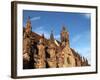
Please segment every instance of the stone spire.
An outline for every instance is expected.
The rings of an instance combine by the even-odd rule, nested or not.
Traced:
[[[29,15],[28,17],[27,24],[31,24],[30,17]]]
[[[54,38],[53,31],[51,31],[50,38],[51,41],[54,41]]]
[[[62,32],[67,32],[66,28],[65,27],[64,25],[62,28]]]
[[[30,33],[31,31],[31,24],[30,17],[28,17],[26,25],[26,33]]]

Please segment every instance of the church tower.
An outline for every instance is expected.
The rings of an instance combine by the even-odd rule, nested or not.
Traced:
[[[23,68],[25,69],[26,68],[30,68],[29,63],[30,65],[30,59],[31,51],[30,47],[31,49],[31,41],[30,36],[31,38],[31,23],[30,18],[29,16],[26,24],[26,26],[27,27],[23,28],[23,35],[24,35],[23,39],[24,37],[23,42],[23,62],[24,60],[23,64],[24,64]]]
[[[30,34],[31,32],[31,23],[30,18],[29,16],[26,24],[26,31],[25,29],[26,34]]]
[[[65,27],[65,26],[62,27],[61,36],[61,45],[64,46],[68,45],[69,47],[69,34]]]

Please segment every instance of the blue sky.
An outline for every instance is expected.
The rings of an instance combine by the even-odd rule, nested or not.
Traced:
[[[53,30],[54,35],[55,39],[59,40],[60,42],[60,33],[63,25],[64,26],[65,26],[67,30],[69,33],[70,43],[70,47],[74,49],[81,54],[81,55],[86,57],[89,61],[90,64],[91,60],[91,23],[90,25],[91,19],[91,14],[87,13],[79,13],[71,12],[73,13],[69,12],[58,12],[42,11],[37,11],[27,10],[23,10],[23,26],[25,27],[27,20],[28,16],[30,16],[30,18],[32,26],[32,31],[33,31],[41,35],[42,34],[44,33],[45,37],[48,38],[50,37],[51,30]]]

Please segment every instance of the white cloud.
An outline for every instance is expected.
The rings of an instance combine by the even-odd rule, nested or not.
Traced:
[[[37,27],[34,31],[34,28],[33,31],[40,35],[44,34],[44,35],[48,40],[50,37],[49,31],[48,33],[46,30],[42,27],[44,26],[39,26],[41,27]]]
[[[82,33],[77,35],[72,38],[71,43],[71,47],[75,49],[75,51],[76,51],[81,55],[88,59],[89,63],[91,63],[91,45],[89,45],[90,43],[89,44],[90,40],[90,32],[88,31],[84,32],[82,32]]]
[[[60,41],[60,35],[58,34],[56,35],[54,35],[54,37],[55,39]]]
[[[83,14],[85,18],[89,19],[91,16],[90,14]]]
[[[90,65],[91,61],[91,48],[84,46],[86,47],[82,46],[84,47],[79,47],[75,48],[75,49],[80,55],[85,57],[85,59],[86,57]]]
[[[71,42],[74,43],[78,42],[81,38],[83,36],[79,34],[80,35],[77,35],[73,38]]]
[[[35,16],[37,17],[33,17],[29,20],[33,21],[40,20],[42,18],[39,16]]]
[[[43,34],[44,34],[44,35],[48,40],[50,37],[51,32],[48,32],[45,28],[44,30],[44,26],[40,26],[41,27],[37,27],[36,29],[33,29],[33,31],[40,35]],[[53,32],[54,36],[55,39],[60,41],[60,35],[58,34],[55,35]]]
[[[83,32],[74,36],[71,40],[71,44],[81,43],[79,42],[82,40],[86,40],[84,39],[90,40],[90,32],[88,31],[84,32]]]
[[[30,18],[30,21],[34,21],[39,20],[42,18],[39,16],[34,17]],[[27,22],[27,21],[23,23],[24,28],[25,27]]]

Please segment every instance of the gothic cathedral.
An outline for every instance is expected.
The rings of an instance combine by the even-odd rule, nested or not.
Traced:
[[[70,67],[85,66],[89,66],[88,60],[77,53],[74,49],[70,48],[69,32],[66,30],[65,26],[63,26],[60,34],[60,40],[62,41],[59,41],[54,38],[53,31],[51,31],[50,38],[48,39],[46,39],[44,35],[46,34],[39,35],[38,33],[32,32],[32,28],[31,24],[30,17],[29,17],[26,24],[26,27],[23,27],[23,69],[28,69],[45,68],[53,68]]]

